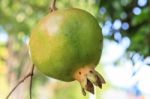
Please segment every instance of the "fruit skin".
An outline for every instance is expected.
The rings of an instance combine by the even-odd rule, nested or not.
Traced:
[[[102,38],[101,28],[100,28],[98,23],[94,17],[92,15],[85,11],[80,9],[75,8],[72,8],[68,9],[55,11],[49,14],[42,19],[40,21],[35,27],[32,32],[29,44],[32,61],[39,70],[40,71],[46,75],[63,81],[71,81],[75,80],[73,76],[75,71],[82,67],[87,66],[91,66],[95,67],[98,63],[100,59],[102,48],[102,44],[103,36]]]

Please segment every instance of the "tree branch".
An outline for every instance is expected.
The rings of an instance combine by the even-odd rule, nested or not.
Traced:
[[[24,77],[24,78],[20,80],[17,84],[10,92],[7,96],[6,99],[9,99],[10,95],[16,90],[16,88],[28,78],[31,77],[30,80],[30,99],[31,99],[32,90],[31,92],[32,86],[32,80],[34,69],[34,63],[32,66],[31,72]]]
[[[30,99],[32,99],[32,87],[33,77],[34,67],[34,63],[32,66],[30,79],[30,90],[29,88],[30,92],[29,95],[30,95]]]

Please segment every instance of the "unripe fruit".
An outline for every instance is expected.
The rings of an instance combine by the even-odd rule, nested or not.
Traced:
[[[32,32],[29,44],[30,48],[31,56],[33,62],[38,69],[40,71],[46,75],[50,77],[64,81],[69,81],[78,80],[80,83],[83,90],[82,89],[84,96],[85,94],[85,90],[90,91],[88,92],[94,93],[94,89],[93,84],[100,87],[101,88],[103,83],[105,83],[105,82],[102,76],[97,72],[94,69],[98,63],[100,59],[102,48],[103,39],[102,35],[101,30],[98,23],[94,17],[90,14],[87,12],[83,10],[74,8],[69,9],[53,11],[42,19],[40,21],[35,27]]]

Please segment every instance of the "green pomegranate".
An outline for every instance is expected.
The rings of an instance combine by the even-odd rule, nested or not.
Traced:
[[[105,83],[105,82],[102,76],[94,69],[98,63],[99,62],[102,50],[103,36],[102,38],[101,28],[100,28],[98,23],[94,17],[92,15],[85,11],[80,9],[74,8],[71,8],[67,9],[54,11],[49,14],[42,19],[40,21],[35,27],[32,32],[29,44],[30,48],[31,56],[33,62],[40,72],[41,72],[50,77],[64,81],[72,81],[77,80],[80,82],[84,96],[86,94],[85,90],[90,91],[88,92],[94,93],[94,89],[93,84],[100,87],[101,88],[103,83]]]

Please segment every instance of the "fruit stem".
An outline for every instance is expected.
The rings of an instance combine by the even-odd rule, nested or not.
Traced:
[[[50,6],[50,12],[56,11],[57,10],[56,5],[56,0],[53,0]]]
[[[83,95],[85,96],[86,95],[86,91],[90,92],[90,93],[94,94],[94,85],[100,87],[98,88],[102,88],[102,84],[105,84],[105,81],[103,77],[95,70],[93,66],[89,67],[91,66],[87,66],[83,67],[79,69],[75,72],[74,77],[78,82],[79,80],[79,82],[81,86]]]

